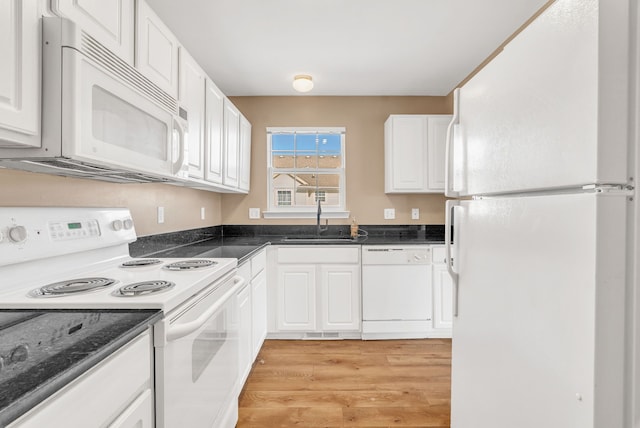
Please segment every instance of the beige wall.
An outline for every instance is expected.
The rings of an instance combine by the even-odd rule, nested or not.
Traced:
[[[139,184],[121,184],[63,177],[0,169],[0,206],[20,206],[127,207],[131,210],[138,236],[211,226],[221,225],[221,194],[178,187],[172,185],[151,183]],[[157,206],[165,206],[165,223],[157,225]],[[200,207],[205,207],[205,221],[200,219]]]
[[[233,102],[252,124],[251,191],[249,195],[238,195],[226,194],[222,196],[222,224],[313,224],[315,219],[296,220],[284,219],[271,219],[249,220],[248,213],[249,207],[267,208],[267,163],[266,128],[278,126],[338,126],[346,128],[346,178],[347,208],[360,224],[444,224],[444,197],[440,195],[388,195],[384,193],[384,122],[390,114],[452,114],[452,97],[328,97],[296,96],[292,97],[231,97]],[[396,220],[383,220],[383,208],[396,208]],[[411,208],[420,208],[420,220],[411,220]],[[329,221],[334,224],[348,224],[350,220],[336,220]]]
[[[420,113],[446,114],[452,111],[452,97],[300,97],[237,97],[232,100],[252,124],[252,158],[251,191],[249,195],[221,194],[178,187],[165,184],[119,184],[0,169],[0,206],[58,206],[127,207],[131,210],[139,236],[224,224],[312,224],[314,220],[248,220],[248,207],[266,208],[267,201],[266,178],[266,126],[346,126],[347,207],[360,224],[439,224],[444,222],[444,197],[440,195],[384,195],[383,124],[389,114]],[[383,208],[396,208],[396,220],[383,220]],[[157,206],[165,206],[165,224],[156,224]],[[410,219],[410,208],[420,208],[421,219],[416,221]],[[200,207],[206,207],[206,220],[200,220]],[[334,224],[347,224],[349,219],[329,221]]]

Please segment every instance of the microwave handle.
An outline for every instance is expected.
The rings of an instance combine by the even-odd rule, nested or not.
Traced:
[[[173,117],[173,131],[178,133],[178,137],[179,137],[177,142],[172,140],[172,147],[175,151],[176,142],[178,145],[178,159],[172,165],[172,175],[174,176],[178,175],[183,168],[185,157],[185,153],[186,137],[187,133],[185,128],[179,119]]]
[[[246,281],[243,277],[237,276],[233,278],[234,284],[225,294],[210,307],[193,321],[188,322],[169,327],[166,336],[167,343],[173,341],[188,335],[196,331],[200,328],[205,325],[206,321],[209,319],[231,298],[245,285]]]

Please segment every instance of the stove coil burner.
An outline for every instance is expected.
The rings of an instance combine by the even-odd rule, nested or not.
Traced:
[[[148,266],[155,265],[161,263],[161,259],[134,259],[136,260],[131,260],[123,263],[119,266],[121,267],[126,268],[131,268]]]
[[[190,259],[171,263],[164,266],[165,269],[175,271],[191,270],[209,267],[217,264],[217,262],[209,260],[201,259]]]
[[[153,280],[151,281],[145,281],[131,284],[121,287],[113,293],[115,296],[124,297],[133,297],[146,295],[164,292],[169,290],[175,286],[175,283],[169,281],[159,280]]]
[[[97,291],[106,287],[108,287],[116,283],[116,280],[109,278],[94,277],[90,278],[84,278],[62,281],[46,285],[42,287],[33,290],[29,292],[29,296],[34,297],[60,297]]]

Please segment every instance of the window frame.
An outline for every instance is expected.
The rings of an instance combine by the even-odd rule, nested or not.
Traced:
[[[275,173],[288,174],[301,173],[303,169],[295,168],[277,168],[273,166],[272,143],[272,134],[339,134],[341,139],[341,164],[339,168],[326,168],[304,169],[305,173],[330,174],[339,174],[339,203],[335,206],[322,206],[322,218],[349,218],[349,212],[346,208],[346,127],[267,127],[267,175],[268,209],[263,212],[264,218],[314,218],[317,214],[317,206],[278,206],[273,177]],[[294,198],[292,194],[292,203]]]

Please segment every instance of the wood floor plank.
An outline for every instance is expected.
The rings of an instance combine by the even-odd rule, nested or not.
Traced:
[[[363,426],[378,427],[398,426],[415,427],[436,427],[447,426],[450,424],[449,417],[449,409],[444,406],[420,406],[422,407],[400,408],[347,408],[343,410],[345,420],[344,427],[359,427]]]
[[[447,339],[364,341],[357,340],[319,341],[266,340],[240,396],[238,428],[339,427],[375,428],[386,427],[402,428],[417,427],[442,428],[449,427],[450,400],[451,342]]]

